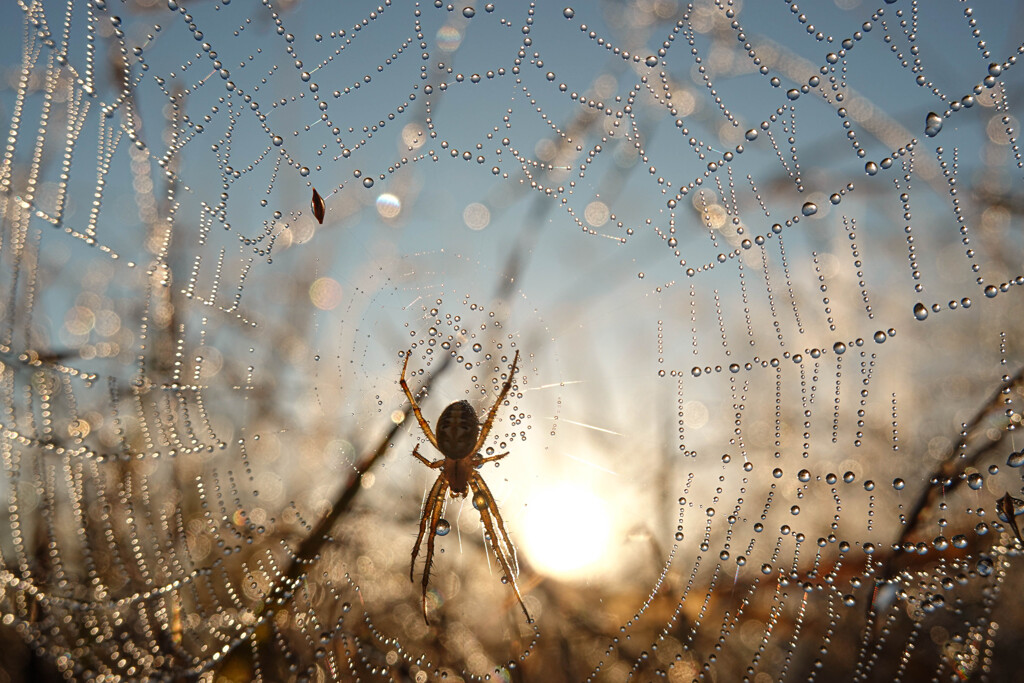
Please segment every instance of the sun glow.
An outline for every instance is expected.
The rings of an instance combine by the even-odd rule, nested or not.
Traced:
[[[524,551],[538,571],[563,578],[570,578],[592,572],[595,565],[605,559],[610,539],[610,520],[607,503],[590,489],[577,483],[564,482],[550,488],[540,490],[529,498],[520,537]]]

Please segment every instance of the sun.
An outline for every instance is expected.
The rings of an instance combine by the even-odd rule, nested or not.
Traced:
[[[530,495],[522,521],[521,544],[531,563],[540,572],[561,578],[572,578],[592,573],[596,565],[606,559],[610,539],[611,523],[607,502],[586,486],[573,482],[561,482],[551,487],[540,490]]]

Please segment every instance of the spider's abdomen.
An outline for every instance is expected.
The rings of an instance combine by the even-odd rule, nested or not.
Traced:
[[[471,405],[468,401],[463,400],[448,405],[437,420],[436,427],[436,433],[439,449],[446,458],[461,459],[471,455],[479,435],[480,424],[476,414]]]

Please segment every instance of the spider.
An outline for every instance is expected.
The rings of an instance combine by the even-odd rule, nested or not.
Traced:
[[[464,400],[452,403],[445,408],[436,422],[436,434],[425,419],[406,381],[406,371],[411,355],[411,349],[405,357],[400,383],[411,405],[418,423],[427,439],[444,457],[432,462],[419,454],[419,444],[414,449],[411,454],[431,469],[440,469],[440,473],[427,495],[419,525],[418,535],[412,553],[409,580],[414,581],[416,560],[425,535],[428,541],[422,580],[422,606],[425,623],[429,624],[427,617],[426,598],[437,530],[444,507],[446,494],[450,488],[452,498],[466,497],[472,489],[472,502],[480,514],[487,538],[529,622],[533,623],[515,580],[518,569],[516,551],[505,528],[503,520],[495,500],[480,474],[476,471],[481,465],[504,458],[508,452],[483,458],[478,452],[487,439],[497,411],[512,386],[520,354],[517,350],[509,375],[482,425],[470,403]]]

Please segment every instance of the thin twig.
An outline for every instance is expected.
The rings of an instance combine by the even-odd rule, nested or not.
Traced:
[[[964,455],[967,446],[977,436],[976,431],[988,417],[1003,406],[1003,398],[1009,390],[1020,388],[1024,379],[1024,366],[1012,376],[1003,382],[966,424],[960,439],[949,455],[933,472],[928,478],[929,485],[921,491],[909,515],[907,524],[901,533],[896,546],[901,546],[917,531],[925,510],[929,508],[937,495],[949,493],[958,488],[964,480],[958,475],[986,456],[1001,443],[1007,432],[1005,425],[1000,431],[999,438],[980,448],[970,455]],[[880,585],[887,582],[891,576],[893,562],[899,553],[892,553],[887,560],[875,584]]]

